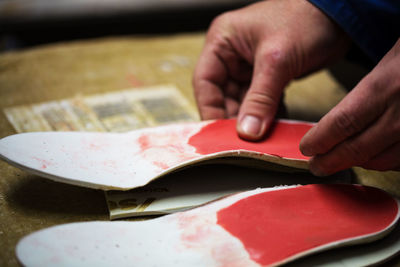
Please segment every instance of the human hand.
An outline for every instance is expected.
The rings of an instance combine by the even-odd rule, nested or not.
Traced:
[[[269,0],[257,3],[241,9],[223,14],[214,20],[208,32],[205,45],[195,71],[193,82],[197,102],[202,119],[209,119],[228,118],[238,116],[237,132],[243,138],[251,140],[257,140],[263,137],[274,119],[285,85],[292,79],[308,73],[343,55],[349,45],[349,39],[337,26],[318,9],[305,0]]]
[[[302,139],[300,146],[303,155],[312,156],[310,162],[310,170],[317,175],[327,175],[354,166],[360,166],[368,169],[381,170],[400,170],[400,38],[394,46],[379,63],[342,101],[320,120]]]

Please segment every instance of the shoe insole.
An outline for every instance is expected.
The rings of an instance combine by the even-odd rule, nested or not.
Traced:
[[[93,188],[99,188],[105,190],[126,190],[142,186],[159,177],[182,167],[218,158],[237,157],[254,158],[291,167],[307,169],[308,159],[299,152],[299,143],[303,135],[313,126],[309,123],[283,120],[276,121],[269,134],[262,142],[247,142],[238,137],[235,128],[236,120],[218,120],[192,123],[179,124],[150,128],[124,133],[53,132],[25,133],[9,136],[0,140],[0,157],[12,164],[29,172],[57,181]]]
[[[293,186],[254,190],[233,195],[191,210],[145,221],[95,222],[74,223],[53,227],[33,233],[20,241],[16,249],[17,257],[24,266],[207,266],[276,266],[321,251],[343,246],[372,242],[383,237],[393,229],[399,217],[399,202],[383,191],[375,188],[357,185],[332,184],[322,185]]]

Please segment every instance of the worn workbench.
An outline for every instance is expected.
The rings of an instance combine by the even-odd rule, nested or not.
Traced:
[[[78,94],[86,95],[119,90],[133,87],[164,84],[175,84],[194,106],[195,102],[192,93],[191,76],[204,41],[204,35],[200,33],[159,37],[130,37],[108,38],[43,46],[23,51],[0,54],[0,110],[12,106],[73,97]],[[26,173],[3,162],[0,163],[0,266],[14,266],[18,264],[14,254],[15,245],[20,238],[36,230],[59,224],[79,221],[108,220],[108,214],[103,192],[54,182]],[[317,120],[341,99],[346,94],[342,86],[325,70],[304,79],[292,83],[287,90],[285,100],[290,118],[306,120]],[[400,196],[400,172],[374,172],[356,168],[355,172],[358,182],[383,188],[396,196]],[[0,113],[0,137],[4,137],[15,132],[3,113]],[[185,65],[175,65],[169,61],[177,56],[186,58]],[[170,63],[166,69],[165,62]]]

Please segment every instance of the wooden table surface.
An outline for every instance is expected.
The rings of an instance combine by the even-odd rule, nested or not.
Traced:
[[[72,97],[78,94],[86,95],[112,91],[141,86],[167,84],[175,84],[194,106],[191,82],[192,73],[204,41],[204,33],[149,37],[141,36],[109,38],[48,45],[23,51],[0,54],[0,109],[23,104],[29,104]],[[108,213],[103,192],[54,182],[26,173],[0,161],[0,266],[18,266],[17,260],[14,255],[14,249],[17,242],[21,237],[34,231],[58,224],[80,221],[108,220]],[[307,78],[291,83],[286,92],[285,100],[290,118],[316,121],[341,99],[345,94],[343,87],[326,71],[321,71]],[[395,195],[400,197],[400,172],[375,172],[354,168],[358,182],[382,188]],[[3,113],[0,113],[0,137],[4,137],[15,132]],[[172,64],[177,57],[186,59],[184,65]],[[162,68],[166,62],[173,68]],[[400,261],[396,259],[389,264],[396,264]]]

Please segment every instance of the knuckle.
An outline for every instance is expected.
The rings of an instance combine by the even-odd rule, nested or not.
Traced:
[[[231,39],[235,36],[235,14],[232,12],[229,12],[221,14],[212,21],[209,29],[206,36],[206,42],[213,52],[213,53],[218,54],[228,51],[232,49],[231,43]]]
[[[268,90],[256,89],[254,89],[248,96],[247,100],[249,103],[253,103],[258,106],[267,107],[265,106],[274,107],[278,105],[278,101],[270,94]]]
[[[286,65],[288,60],[286,55],[285,48],[283,44],[279,42],[274,42],[266,48],[263,49],[260,53],[260,58],[269,65],[273,68],[280,68]]]
[[[370,156],[358,143],[354,142],[348,142],[343,144],[343,159],[347,158],[352,162],[360,162],[361,164],[367,162],[370,158]]]
[[[335,118],[334,122],[333,120],[333,125],[339,135],[343,136],[348,137],[353,135],[361,130],[361,127],[357,121],[352,115],[347,112],[343,111],[340,111]]]
[[[221,24],[224,24],[225,22],[225,18],[228,14],[229,13],[224,13],[220,15],[219,15],[212,20],[210,26],[211,29],[217,27],[217,28],[221,26]]]
[[[213,33],[213,30],[216,29],[219,31],[221,29],[223,29],[227,27],[233,22],[235,21],[235,17],[234,19],[235,14],[233,11],[229,11],[221,14],[214,18],[211,23],[209,33]]]

